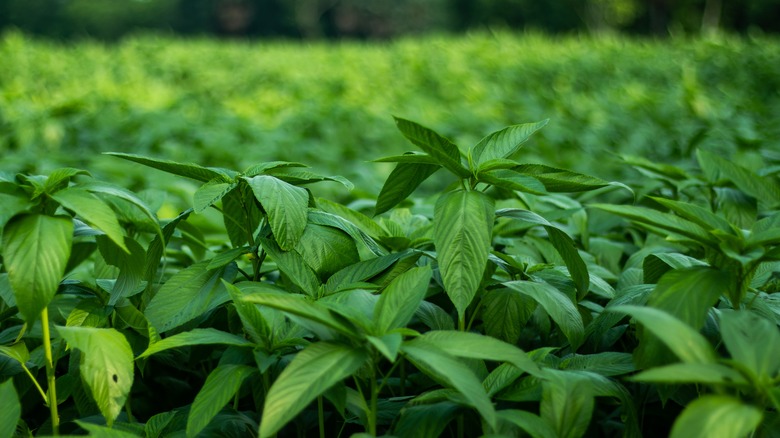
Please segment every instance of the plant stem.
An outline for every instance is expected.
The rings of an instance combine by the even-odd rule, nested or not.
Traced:
[[[369,418],[369,434],[375,438],[377,431],[377,416],[378,396],[379,388],[377,387],[376,376],[376,361],[371,367],[371,380],[370,397],[371,397],[369,409],[370,409]]]
[[[20,363],[20,364],[31,380],[43,398],[44,402],[48,404],[48,397],[46,393],[45,393],[40,385],[32,374],[24,363]]]
[[[465,321],[465,311],[464,314],[458,316],[458,330],[461,331],[465,331],[466,326]]]
[[[41,314],[41,320],[43,335],[43,341],[47,379],[48,383],[48,404],[50,409],[52,425],[52,434],[56,437],[59,433],[59,419],[57,406],[56,385],[55,373],[52,352],[49,326],[48,309],[44,308]]]
[[[324,415],[323,398],[321,395],[317,397],[318,413],[319,435],[320,438],[325,438],[325,432]]]

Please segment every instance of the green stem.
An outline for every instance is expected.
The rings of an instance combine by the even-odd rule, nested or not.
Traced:
[[[56,380],[52,352],[49,326],[48,309],[44,308],[41,314],[42,331],[46,370],[48,385],[48,396],[52,425],[52,434],[56,437],[59,433],[59,420],[57,404],[56,387]]]
[[[378,392],[376,373],[376,368],[375,363],[371,368],[371,386],[370,390],[371,392],[370,396],[371,398],[370,402],[369,425],[369,433],[372,437],[376,437],[377,431],[377,416],[378,396]]]
[[[44,402],[48,405],[48,397],[40,385],[32,374],[24,363],[20,363],[22,367],[29,377],[43,398]]]
[[[323,398],[321,395],[317,397],[318,412],[319,434],[319,438],[325,438],[325,432],[324,415]]]
[[[464,314],[458,316],[458,330],[463,332],[466,328],[465,317],[465,311]]]

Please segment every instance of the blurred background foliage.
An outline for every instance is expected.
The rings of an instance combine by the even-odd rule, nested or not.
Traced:
[[[60,38],[88,37],[113,41],[127,34],[143,30],[177,34],[299,38],[364,38],[381,39],[410,34],[457,31],[478,28],[508,27],[515,29],[531,29],[549,32],[583,32],[598,33],[614,31],[651,35],[692,34],[722,30],[741,33],[754,31],[773,32],[780,30],[780,0],[499,0],[104,0],[0,0],[0,29],[14,27],[31,34]]]

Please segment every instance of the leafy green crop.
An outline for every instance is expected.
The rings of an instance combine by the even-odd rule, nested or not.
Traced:
[[[419,150],[377,159],[393,165],[374,202],[345,204],[314,195],[325,182],[353,190],[344,177],[322,175],[295,161],[268,161],[237,170],[119,152],[107,154],[131,167],[144,166],[195,183],[189,207],[162,220],[153,197],[101,181],[82,169],[61,168],[44,175],[19,174],[0,178],[2,265],[0,272],[0,434],[29,436],[87,433],[104,436],[405,436],[680,436],[773,436],[779,421],[780,281],[780,185],[772,168],[749,168],[700,149],[695,152],[697,167],[660,164],[625,155],[624,161],[650,177],[635,187],[525,159],[545,121],[508,126],[462,148],[435,131],[407,119],[395,118],[400,134]],[[446,186],[431,198],[411,197],[436,172]]]

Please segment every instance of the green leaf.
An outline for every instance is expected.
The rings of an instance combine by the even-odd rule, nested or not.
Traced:
[[[666,312],[691,328],[698,329],[702,327],[707,314],[710,309],[718,300],[722,296],[730,291],[735,283],[728,272],[705,266],[694,266],[694,267],[670,271],[661,278],[653,292],[649,296],[648,305]],[[668,353],[658,339],[640,332],[640,344],[634,353],[639,366],[643,368],[667,362],[665,357]]]
[[[482,193],[474,191],[457,191],[447,193],[439,198],[434,208],[434,244],[437,251],[437,259],[445,290],[455,306],[460,319],[464,318],[465,311],[475,295],[485,270],[491,245],[494,211],[493,200]]]
[[[557,438],[556,431],[547,422],[537,415],[530,412],[515,410],[504,410],[496,412],[499,419],[510,423],[520,428],[534,438]]]
[[[155,278],[158,270],[161,264],[161,260],[165,252],[165,247],[171,239],[176,228],[182,220],[187,220],[193,209],[188,209],[172,219],[162,227],[159,234],[150,242],[146,252],[145,261],[144,274],[143,278],[147,281],[147,292],[144,296],[144,303],[148,302],[148,294],[154,290],[153,288],[156,284]]]
[[[410,195],[425,180],[441,168],[441,166],[432,164],[406,163],[398,163],[388,177],[381,189],[377,199],[374,214],[375,216],[385,212],[393,208]]]
[[[491,428],[495,429],[497,421],[495,410],[485,390],[473,371],[460,361],[428,342],[417,342],[411,341],[402,345],[402,351],[411,362],[424,373],[444,384],[457,390],[471,406],[475,408]]]
[[[681,217],[697,224],[705,229],[710,231],[715,230],[720,230],[733,233],[733,226],[727,221],[721,217],[702,207],[684,202],[651,196],[650,198],[676,213]]]
[[[204,167],[197,164],[189,163],[181,163],[173,161],[152,158],[134,154],[111,152],[105,152],[104,154],[113,156],[154,168],[172,174],[205,182],[216,179],[229,179],[233,176],[222,170]]]
[[[410,251],[405,251],[390,254],[355,263],[340,270],[331,276],[326,283],[325,288],[327,292],[334,292],[344,287],[360,282],[365,281],[381,273],[391,266],[399,260],[410,255]]]
[[[642,307],[630,305],[610,306],[605,311],[626,313],[641,323],[648,330],[656,336],[674,352],[685,363],[714,363],[716,359],[714,351],[706,339],[697,331],[677,318],[664,311],[650,307]]]
[[[568,296],[556,288],[548,284],[526,281],[513,281],[504,283],[505,286],[510,288],[533,299],[540,304],[547,314],[552,318],[569,341],[573,349],[577,349],[582,344],[584,337],[584,327],[582,318],[576,306]]]
[[[198,188],[193,195],[193,208],[195,213],[200,213],[206,209],[219,201],[228,193],[237,187],[237,183],[233,183],[223,182],[221,178],[220,179],[209,181]]]
[[[780,369],[780,331],[774,322],[748,311],[738,311],[722,310],[720,318],[720,326],[722,339],[732,358],[751,371],[762,385],[771,386],[774,379]]]
[[[254,165],[246,169],[243,173],[244,176],[252,177],[263,173],[267,171],[279,168],[292,167],[304,167],[302,168],[310,167],[305,164],[297,162],[277,161],[273,161],[271,162],[267,162]]]
[[[312,401],[332,386],[353,374],[366,363],[369,357],[364,350],[338,344],[321,341],[312,344],[297,354],[290,364],[286,367],[272,385],[265,400],[259,432],[261,438],[272,436],[297,415]]]
[[[476,359],[506,362],[510,363],[519,369],[530,374],[539,375],[541,371],[533,360],[522,350],[515,346],[491,337],[475,333],[450,330],[434,330],[425,333],[419,337],[406,343],[416,346],[422,344],[422,347],[427,343],[453,356]]]
[[[696,154],[699,164],[708,180],[714,184],[719,184],[723,179],[732,182],[738,189],[751,196],[758,199],[770,208],[780,204],[780,187],[772,179],[761,176],[749,170],[730,161],[716,155],[714,153],[702,150],[697,150]]]
[[[64,207],[74,212],[88,223],[103,231],[115,244],[128,253],[130,251],[125,247],[123,230],[118,221],[115,213],[108,205],[95,195],[88,191],[74,187],[70,187],[49,195]]]
[[[51,194],[65,188],[73,177],[77,175],[90,175],[90,173],[81,169],[65,167],[57,169],[51,172],[46,179],[43,189],[46,194]]]
[[[197,436],[211,421],[214,417],[237,393],[245,379],[257,371],[256,368],[243,365],[235,365],[230,364],[218,366],[210,373],[201,389],[196,396],[189,411],[186,429],[187,438]]]
[[[245,184],[240,184],[237,188],[224,195],[222,199],[222,210],[223,221],[230,241],[234,247],[242,246],[253,240],[253,237],[259,225],[262,216],[260,211],[255,205],[255,199],[252,190]]]
[[[437,160],[437,162],[452,172],[460,178],[467,178],[471,176],[471,172],[462,165],[460,153],[457,146],[437,133],[430,129],[411,121],[395,117],[396,126],[406,138],[425,152]]]
[[[538,122],[521,124],[509,126],[486,136],[477,144],[471,149],[469,154],[471,159],[472,165],[475,169],[481,169],[481,165],[491,160],[502,158],[509,158],[516,154],[529,137],[548,123],[549,119]]]
[[[384,356],[392,363],[395,363],[397,356],[400,351],[400,348],[403,341],[403,336],[397,332],[385,334],[379,337],[371,336],[367,336],[366,339]]]
[[[161,239],[162,237],[162,231],[155,215],[144,202],[133,193],[121,187],[106,183],[102,182],[93,182],[85,184],[80,184],[79,188],[95,193],[105,195],[112,199],[120,199],[129,203],[137,208],[143,215],[146,219],[146,223],[150,230],[154,230]]]
[[[583,355],[576,355],[563,359],[560,365],[560,369],[579,370],[587,371],[604,376],[616,376],[630,373],[636,371],[631,354],[622,352],[612,351],[609,351],[600,353]]]
[[[536,178],[516,172],[512,170],[502,169],[482,171],[477,174],[478,181],[508,190],[539,195],[544,195],[548,194],[544,185]]]
[[[179,271],[170,278],[150,301],[143,313],[158,332],[164,332],[177,327],[214,309],[230,299],[224,286],[220,280],[224,278],[231,282],[237,272],[234,264],[215,270],[207,270],[208,262],[200,262]]]
[[[197,345],[213,345],[215,344],[242,347],[251,347],[255,344],[239,336],[211,328],[196,328],[186,332],[179,333],[156,342],[151,343],[148,347],[137,359],[141,359],[168,349]]]
[[[317,198],[316,202],[318,207],[324,211],[332,215],[338,216],[355,225],[361,230],[373,238],[378,238],[387,234],[385,230],[370,217],[358,211],[343,205],[339,203],[322,198]]]
[[[14,387],[12,379],[9,379],[0,384],[0,437],[11,437],[15,436],[16,427],[21,415],[21,405],[19,401],[17,393]]]
[[[562,230],[552,224],[542,217],[528,210],[512,209],[502,209],[495,212],[497,217],[509,217],[518,219],[524,222],[543,226],[547,232],[551,243],[563,260],[578,290],[578,298],[583,299],[588,292],[590,287],[589,274],[585,263],[581,257],[571,238]]]
[[[434,165],[439,169],[441,166],[436,159],[428,154],[414,151],[410,151],[400,155],[389,156],[371,160],[374,162],[408,163],[421,164],[429,164]]]
[[[264,250],[276,264],[279,270],[283,273],[308,296],[312,297],[316,296],[321,283],[317,274],[309,265],[299,253],[294,251],[284,252],[273,240],[267,239],[258,239]]]
[[[761,423],[764,413],[756,407],[746,404],[740,400],[729,396],[721,395],[704,395],[690,403],[676,419],[670,434],[670,438],[699,438],[722,437],[742,437],[749,436]]]
[[[536,307],[536,303],[533,299],[508,288],[490,289],[482,298],[482,319],[487,335],[495,337],[514,345],[519,341],[522,330]]]
[[[677,363],[649,369],[631,377],[631,380],[646,382],[679,384],[688,383],[694,383],[712,385],[749,385],[747,381],[738,371],[723,365],[716,363]]]
[[[706,263],[692,257],[677,253],[657,253],[647,255],[643,261],[643,279],[645,283],[652,284],[657,283],[668,271],[698,266],[707,266]]]
[[[288,251],[295,247],[304,231],[307,223],[307,214],[309,195],[307,190],[290,184],[268,175],[260,175],[250,178],[244,178],[248,183],[257,199],[263,207],[265,211],[274,236],[281,249]]]
[[[381,336],[391,330],[406,326],[412,318],[425,297],[432,274],[430,267],[419,267],[411,269],[395,278],[382,292],[374,310],[374,323],[377,334]]]
[[[243,296],[243,300],[247,302],[259,304],[277,309],[321,324],[345,335],[353,338],[359,335],[352,326],[345,324],[342,319],[336,318],[328,308],[302,295],[298,294],[258,293],[251,293]]]
[[[716,247],[718,242],[713,235],[699,225],[674,215],[643,207],[623,205],[603,204],[591,204],[590,207],[596,208],[624,217],[641,224],[646,224],[681,235],[705,245]]]
[[[71,248],[73,225],[71,218],[58,216],[54,217],[35,214],[25,214],[14,217],[4,228],[2,242],[2,254],[10,283],[20,312],[27,323],[31,325],[53,298],[64,275]]]
[[[22,340],[9,346],[4,345],[0,345],[0,353],[11,358],[15,360],[21,364],[25,364],[30,358],[30,354],[25,344]]]
[[[409,438],[423,438],[438,437],[442,435],[446,427],[457,415],[460,409],[457,404],[450,402],[441,402],[435,404],[406,406],[401,410],[398,420],[393,429],[393,436]]]
[[[540,164],[523,164],[512,169],[516,172],[530,176],[542,182],[548,192],[577,192],[593,190],[615,184],[598,178],[562,169],[552,167]],[[625,186],[618,184],[623,187]]]
[[[295,247],[295,252],[301,255],[306,264],[314,270],[322,281],[325,280],[336,272],[360,260],[355,240],[347,233],[339,228],[317,224],[311,222],[306,227],[300,239]],[[316,283],[319,287],[320,280]]]
[[[83,429],[88,432],[90,437],[99,438],[138,438],[138,434],[114,428],[94,424],[81,420],[75,420],[76,424]]]
[[[308,220],[310,224],[322,225],[334,228],[342,231],[352,238],[356,242],[363,243],[368,250],[376,256],[380,256],[388,254],[386,250],[378,245],[376,241],[367,233],[361,228],[354,223],[338,215],[328,212],[311,209],[308,215]]]
[[[139,243],[129,237],[124,237],[124,251],[105,236],[96,236],[97,245],[106,263],[119,268],[119,273],[111,289],[107,289],[110,294],[108,305],[113,306],[119,302],[124,297],[130,296],[141,287],[143,278],[144,271],[146,267],[146,253]]]
[[[25,197],[12,195],[3,193],[0,193],[0,231],[9,219],[21,212],[25,210],[29,207],[29,202]]]
[[[72,348],[78,348],[81,352],[81,362],[79,367],[82,378],[87,385],[94,400],[97,404],[108,425],[111,426],[123,408],[133,383],[133,353],[129,343],[123,334],[113,328],[57,327],[58,332]]]
[[[546,370],[546,376],[542,383],[542,398],[540,406],[541,417],[555,429],[555,436],[563,438],[578,438],[583,436],[586,432],[591,419],[595,403],[593,390],[591,385],[580,377],[570,373],[560,371]]]
[[[348,190],[352,190],[355,186],[348,180],[340,176],[329,176],[321,175],[299,167],[277,167],[264,171],[265,174],[275,177],[285,182],[295,185],[300,185],[328,181],[337,182],[341,184]]]

